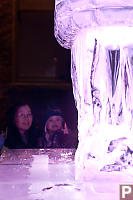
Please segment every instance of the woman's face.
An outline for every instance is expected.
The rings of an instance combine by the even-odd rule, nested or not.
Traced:
[[[32,115],[32,113],[30,107],[27,105],[23,105],[25,106],[20,106],[17,110],[15,114],[14,121],[14,122],[20,133],[24,133],[26,131],[31,127],[33,118]]]
[[[62,129],[63,127],[63,118],[60,116],[51,116],[47,121],[46,125],[46,129],[50,132],[54,132]]]

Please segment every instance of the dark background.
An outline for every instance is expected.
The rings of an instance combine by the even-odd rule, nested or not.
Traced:
[[[0,116],[0,129],[3,129],[6,125],[6,113],[9,107],[15,103],[23,100],[32,105],[33,111],[37,122],[40,127],[42,126],[44,113],[48,106],[52,104],[59,105],[63,112],[69,127],[74,130],[77,129],[77,112],[74,101],[72,87],[70,70],[71,66],[71,52],[58,44],[54,36],[54,0],[16,0],[12,1],[8,0],[3,0],[0,4],[0,104],[1,109]]]

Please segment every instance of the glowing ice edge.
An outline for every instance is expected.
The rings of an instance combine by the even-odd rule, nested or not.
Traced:
[[[128,174],[133,175],[133,155],[131,152],[130,157],[126,159],[128,164],[128,159],[131,165],[121,162],[120,158],[127,149],[128,147],[133,152],[133,128],[132,124],[133,98],[133,72],[132,67],[133,45],[133,27],[117,26],[118,27],[111,26],[113,27],[88,28],[84,29],[77,35],[72,47],[72,66],[71,71],[73,86],[73,90],[78,112],[78,120],[79,142],[75,157],[76,171],[76,177],[77,179],[81,178],[88,179],[100,174],[105,174],[112,177],[112,174],[118,175],[119,179]],[[111,74],[109,64],[109,60],[107,56],[107,49],[115,50],[120,48],[120,66],[115,94],[112,97],[112,87]],[[119,173],[112,169],[112,173],[100,170],[106,166],[115,163],[119,163],[122,167]],[[98,95],[97,93],[92,96],[92,90],[90,82],[92,65],[94,65],[94,70],[92,80],[93,86],[97,87]],[[115,140],[120,142],[112,152],[108,152],[110,142]],[[125,65],[128,78],[128,85],[126,91],[125,90],[124,73]],[[93,98],[98,98],[101,104],[101,108],[93,104]],[[122,118],[118,123],[118,113],[120,108],[120,104],[122,104]],[[97,48],[95,57],[95,61],[93,60],[94,56],[95,41],[97,41]],[[109,117],[108,99],[110,103],[111,118]]]

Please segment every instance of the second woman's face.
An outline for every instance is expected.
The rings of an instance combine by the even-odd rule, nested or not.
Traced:
[[[62,128],[63,120],[61,116],[52,116],[47,120],[46,127],[49,132],[54,132],[62,129],[63,127]]]
[[[30,107],[28,105],[24,105],[24,106],[19,107],[15,114],[14,122],[20,133],[24,133],[25,131],[29,130],[30,126],[31,128],[33,118],[32,115],[32,113]]]

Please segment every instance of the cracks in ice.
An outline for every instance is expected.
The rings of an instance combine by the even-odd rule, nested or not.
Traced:
[[[45,191],[53,189],[55,187],[74,187],[74,190],[79,191],[82,189],[75,187],[71,184],[65,183],[61,183],[59,184],[55,184],[55,185],[43,188],[42,191]]]

